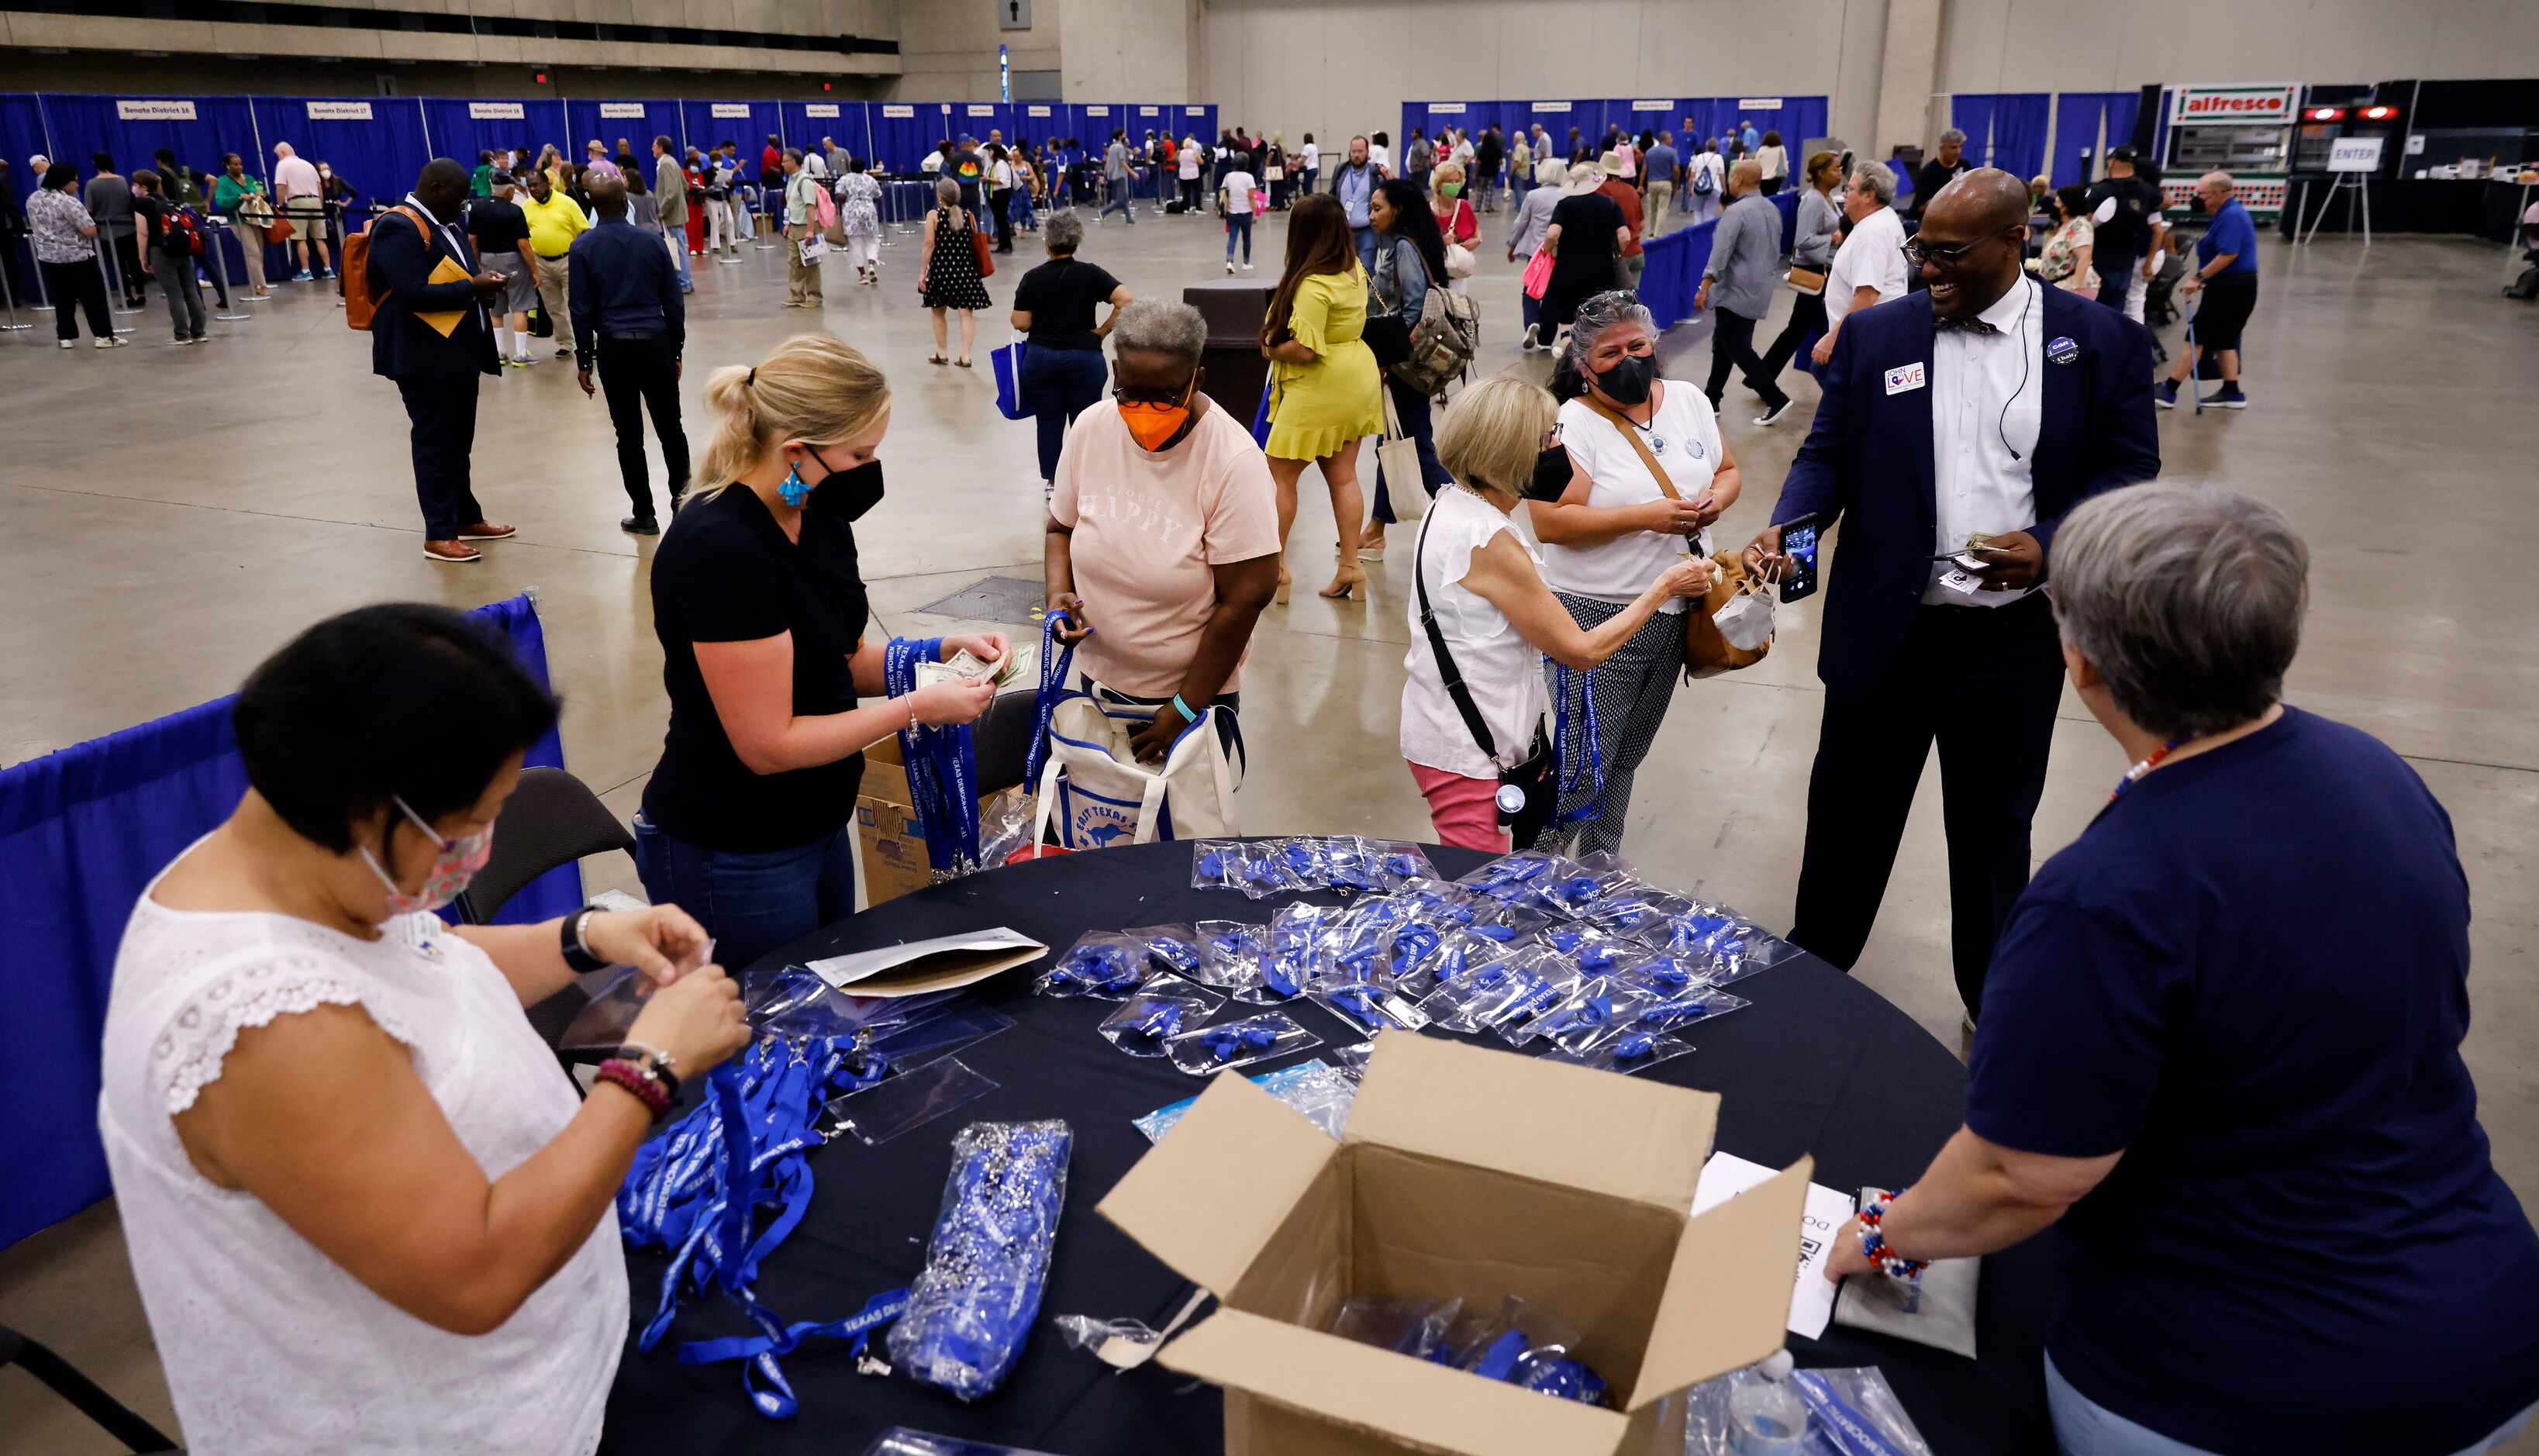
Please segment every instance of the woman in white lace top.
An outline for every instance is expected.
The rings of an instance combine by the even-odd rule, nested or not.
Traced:
[[[676,907],[579,915],[537,926],[448,928],[433,915],[481,864],[526,749],[553,725],[557,704],[481,628],[444,607],[383,604],[320,622],[258,668],[241,690],[233,718],[250,787],[230,818],[183,854],[144,890],[120,942],[108,1009],[100,1121],[133,1264],[189,1450],[590,1452],[627,1327],[628,1291],[611,1200],[672,1077],[699,1075],[747,1041],[734,982],[704,960],[709,942]],[[572,961],[636,964],[660,982],[605,1080],[581,1102],[521,1010],[570,982]]]

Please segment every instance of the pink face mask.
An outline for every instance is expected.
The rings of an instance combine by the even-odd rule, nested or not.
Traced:
[[[392,800],[417,829],[439,846],[439,852],[417,892],[404,892],[367,846],[360,846],[360,854],[388,891],[386,908],[391,916],[437,911],[455,899],[490,859],[492,827],[452,840],[445,840],[399,797]]]

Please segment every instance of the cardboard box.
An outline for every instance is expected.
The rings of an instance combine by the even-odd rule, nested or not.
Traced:
[[[1178,1272],[1219,1296],[1220,1309],[1158,1352],[1161,1364],[1223,1387],[1228,1456],[1424,1451],[1472,1456],[1654,1455],[1681,1450],[1683,1403],[1664,1398],[1782,1348],[1812,1159],[1694,1218],[1688,1213],[1715,1129],[1718,1095],[1399,1032],[1381,1037],[1339,1144],[1239,1075],[1222,1075],[1098,1206],[1104,1215]],[[1488,1307],[1512,1293],[1587,1333],[1573,1353],[1605,1377],[1619,1410],[1588,1407],[1322,1333],[1348,1296],[1460,1297]]]
[[[933,881],[926,841],[916,813],[898,737],[890,737],[868,749],[855,809],[867,907],[930,886]],[[981,797],[983,818],[993,794]]]

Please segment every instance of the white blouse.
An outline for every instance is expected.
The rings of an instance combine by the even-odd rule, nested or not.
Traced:
[[[1412,592],[1408,605],[1409,645],[1401,708],[1400,747],[1407,761],[1474,778],[1493,780],[1527,756],[1548,705],[1541,653],[1521,636],[1500,608],[1461,584],[1475,552],[1505,530],[1541,565],[1541,559],[1509,518],[1466,489],[1450,487],[1440,490],[1421,527],[1426,540],[1416,565],[1449,651],[1499,750],[1496,762],[1484,754],[1448,693]]]
[[[493,961],[429,914],[399,917],[372,943],[282,914],[178,912],[153,902],[156,878],[135,907],[117,953],[106,1022],[99,1122],[135,1273],[188,1449],[197,1453],[338,1451],[590,1453],[598,1444],[605,1402],[628,1329],[628,1283],[613,1207],[565,1265],[499,1329],[478,1338],[446,1333],[389,1304],[300,1235],[251,1194],[214,1186],[195,1169],[172,1124],[219,1075],[240,1032],[322,1005],[356,1005],[410,1051],[416,1071],[488,1179],[502,1177],[548,1144],[577,1113],[578,1097]]]
[[[1545,581],[1557,590],[1620,606],[1634,601],[1688,549],[1683,536],[1637,531],[1589,545],[1544,544]],[[1642,439],[1681,500],[1697,501],[1707,495],[1723,450],[1717,420],[1706,396],[1689,381],[1668,379],[1658,382],[1661,398]],[[1561,440],[1579,470],[1592,478],[1588,506],[1606,508],[1645,505],[1665,496],[1625,434],[1581,397],[1560,405]],[[1664,614],[1681,613],[1684,599],[1670,597],[1658,609]],[[1707,527],[1700,532],[1697,551],[1706,557],[1712,549]]]

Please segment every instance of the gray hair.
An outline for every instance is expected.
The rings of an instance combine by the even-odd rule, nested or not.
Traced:
[[[1053,211],[1043,224],[1046,250],[1053,255],[1071,255],[1079,248],[1084,236],[1084,226],[1079,217],[1070,211]]]
[[[2090,660],[2124,715],[2149,732],[2170,739],[2214,733],[2251,722],[2281,698],[2283,679],[2297,652],[2307,599],[2308,553],[2302,540],[2273,507],[2235,492],[2142,484],[2097,496],[2072,511],[2052,538],[2052,598],[2063,641]]]
[[[1590,371],[1586,362],[1606,334],[1615,327],[1636,323],[1655,337],[1660,333],[1651,312],[1630,290],[1612,290],[1594,296],[1578,304],[1565,348],[1555,367],[1550,389],[1555,398],[1565,400],[1583,393]]]
[[[1877,160],[1857,164],[1850,177],[1850,186],[1868,189],[1883,205],[1892,206],[1896,192],[1896,180],[1893,171],[1886,164]]]
[[[1157,300],[1135,300],[1120,311],[1112,332],[1115,351],[1149,351],[1183,358],[1196,365],[1201,358],[1207,336],[1206,322],[1197,309],[1182,303]]]
[[[1938,144],[1943,147],[1953,144],[1962,145],[1966,140],[1966,133],[1958,128],[1952,127],[1943,131],[1938,138]]]

